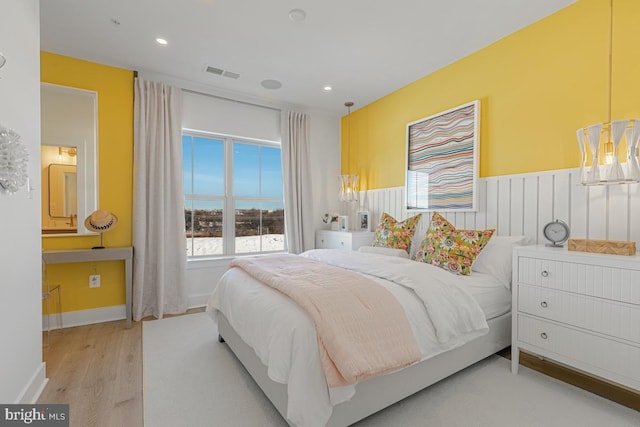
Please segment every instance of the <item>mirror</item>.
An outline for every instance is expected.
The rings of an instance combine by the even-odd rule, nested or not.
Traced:
[[[83,221],[89,214],[97,209],[97,92],[51,84],[41,83],[41,121],[42,143],[41,150],[42,190],[42,235],[94,234],[84,228]]]
[[[73,218],[77,213],[77,176],[75,164],[50,164],[48,168],[49,170],[49,216],[54,218],[65,217]]]

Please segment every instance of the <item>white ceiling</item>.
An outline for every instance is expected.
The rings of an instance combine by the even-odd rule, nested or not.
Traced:
[[[342,116],[346,111],[344,101],[355,101],[354,110],[367,104],[561,9],[576,0],[366,0],[41,0],[41,46],[42,50],[133,70],[162,74],[207,86],[226,94],[248,95],[267,104],[288,105],[328,111]],[[240,74],[237,80],[203,72],[206,64]],[[298,22],[289,19],[289,11],[296,8],[306,11],[306,20]],[[283,82],[279,90],[264,89],[260,83],[267,78]],[[163,47],[154,42],[156,37],[166,38],[170,44]],[[334,91],[324,92],[324,85],[331,85]]]

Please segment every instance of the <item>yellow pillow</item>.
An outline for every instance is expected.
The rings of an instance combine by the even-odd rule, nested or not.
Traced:
[[[458,230],[442,216],[434,211],[426,236],[416,254],[415,260],[438,266],[453,273],[463,275],[470,275],[473,262],[489,241],[495,230]]]
[[[382,247],[398,249],[402,249],[409,252],[413,236],[417,225],[421,217],[421,213],[403,221],[399,222],[387,213],[383,213],[379,224],[376,230],[372,246],[377,247]]]

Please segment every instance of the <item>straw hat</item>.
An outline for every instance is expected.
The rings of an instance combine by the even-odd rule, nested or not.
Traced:
[[[118,219],[116,215],[106,210],[100,209],[94,212],[89,216],[85,219],[84,224],[88,230],[100,233],[104,232],[109,230],[117,225]]]

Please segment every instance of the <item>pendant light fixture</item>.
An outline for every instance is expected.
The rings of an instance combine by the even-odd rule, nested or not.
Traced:
[[[340,184],[339,200],[345,202],[357,202],[359,197],[359,175],[354,175],[344,174],[339,176]],[[345,106],[348,108],[347,123],[347,168],[349,168],[350,151],[351,147],[350,138],[350,130],[351,126],[350,119],[350,110],[354,103],[352,102],[345,102]]]
[[[599,185],[640,182],[640,167],[638,161],[638,144],[640,137],[640,119],[628,119],[612,121],[612,82],[613,60],[613,0],[609,0],[609,6],[608,99],[607,122],[594,124],[576,131],[579,147],[581,151],[581,184],[586,185]]]

